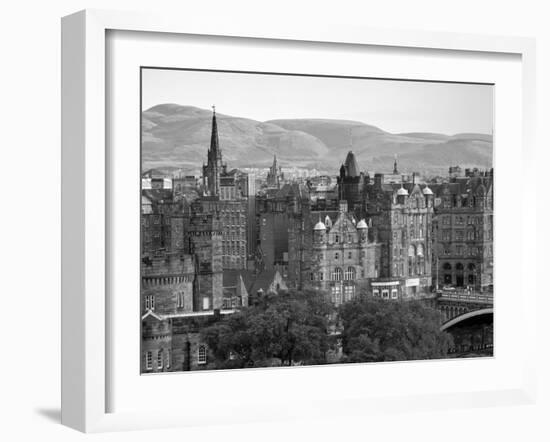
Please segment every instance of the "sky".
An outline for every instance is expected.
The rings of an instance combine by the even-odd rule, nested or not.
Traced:
[[[391,133],[419,132],[431,132],[451,135],[459,133],[480,133],[491,134],[493,126],[493,86],[489,85],[407,81],[397,80],[329,78],[308,76],[302,77],[283,75],[152,69],[142,69],[142,111],[159,104],[172,103],[210,109],[214,104],[218,112],[228,115],[263,121],[274,119],[305,118],[318,118],[352,120],[376,126]]]

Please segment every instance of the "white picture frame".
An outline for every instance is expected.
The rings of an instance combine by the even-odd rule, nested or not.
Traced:
[[[107,336],[110,315],[106,290],[108,274],[107,244],[110,239],[107,226],[109,195],[106,143],[106,96],[108,89],[106,82],[106,34],[109,30],[220,36],[307,42],[330,42],[345,45],[374,45],[383,48],[419,48],[486,53],[514,54],[521,57],[522,85],[522,135],[521,144],[522,174],[529,174],[535,161],[534,129],[535,89],[535,42],[527,38],[384,30],[314,25],[299,28],[290,24],[278,23],[242,22],[212,23],[206,18],[191,17],[186,18],[94,10],[85,10],[62,19],[62,379],[62,424],[86,432],[208,424],[209,420],[197,413],[191,416],[179,410],[166,411],[108,412],[107,395],[112,386],[107,375],[109,347]],[[524,360],[525,371],[520,384],[512,383],[505,388],[487,391],[473,391],[457,394],[430,394],[405,397],[386,397],[354,399],[342,397],[339,403],[339,413],[363,414],[375,411],[395,411],[411,409],[427,409],[497,405],[503,403],[533,403],[535,396],[535,339],[527,339]],[[525,277],[529,268],[534,268],[535,244],[535,192],[525,186],[521,188],[522,206],[520,234],[522,271],[521,304],[523,315],[519,319],[527,337],[534,337],[535,324],[527,318],[535,318],[536,306],[535,282]],[[244,397],[239,410],[240,415],[249,412],[245,420],[283,419],[287,417],[325,416],[321,402],[309,409],[297,407],[282,410],[276,407],[258,411],[253,403],[247,405]]]

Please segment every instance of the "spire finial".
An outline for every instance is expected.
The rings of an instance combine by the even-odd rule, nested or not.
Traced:
[[[212,105],[213,114],[215,115],[216,111],[216,106],[214,105]]]

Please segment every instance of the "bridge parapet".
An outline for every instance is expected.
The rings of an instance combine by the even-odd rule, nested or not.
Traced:
[[[461,302],[474,303],[493,304],[493,293],[484,293],[486,294],[464,291],[445,291],[438,294],[438,299],[441,301],[448,301]]]

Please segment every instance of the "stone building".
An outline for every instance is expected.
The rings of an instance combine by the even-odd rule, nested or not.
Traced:
[[[149,310],[142,318],[141,370],[143,374],[197,370],[203,370],[212,368],[213,359],[209,348],[202,338],[200,333],[201,329],[213,324],[226,314],[233,314],[234,310],[217,311],[186,313],[175,315],[162,315]]]
[[[433,192],[426,185],[422,190],[419,184],[413,183],[392,184],[385,183],[383,175],[376,173],[373,182],[366,185],[366,210],[380,245],[379,280],[372,283],[372,294],[386,298],[415,298],[427,295],[431,290],[432,281],[431,276],[432,246],[431,240],[433,211]]]
[[[327,215],[323,221],[319,215],[318,221],[313,228],[313,242],[310,256],[310,268],[309,281],[306,286],[322,290],[330,293],[331,301],[336,305],[352,300],[359,294],[360,288],[368,286],[370,279],[378,277],[378,245],[369,239],[368,226],[363,218],[358,223],[348,210],[347,201],[341,199],[337,216],[333,220]]]
[[[212,130],[210,147],[208,151],[208,162],[203,168],[203,185],[204,195],[198,199],[193,207],[199,207],[202,212],[211,214],[219,219],[221,231],[222,265],[224,269],[246,269],[248,264],[248,258],[252,253],[248,244],[251,233],[249,226],[249,205],[248,196],[253,184],[249,185],[248,176],[236,170],[227,171],[227,166],[222,163],[222,157],[219,142],[216,115],[214,110],[212,122]]]
[[[449,182],[432,185],[435,194],[434,245],[434,257],[432,274],[435,287],[451,286],[462,288],[469,287],[476,291],[492,290],[493,278],[493,171],[483,171],[466,169],[464,175],[458,175],[462,169],[455,167],[450,169]]]
[[[202,205],[198,202],[193,204],[189,230],[189,253],[194,256],[197,276],[194,286],[195,297],[193,311],[220,309],[223,303],[222,274],[223,270],[222,259],[222,233],[221,222],[214,212],[204,211]]]
[[[196,269],[194,256],[188,255],[176,255],[175,254],[153,257],[146,257],[142,259],[141,268],[141,315],[151,311],[161,314],[189,313],[194,310],[195,300],[194,285],[196,277]]]

